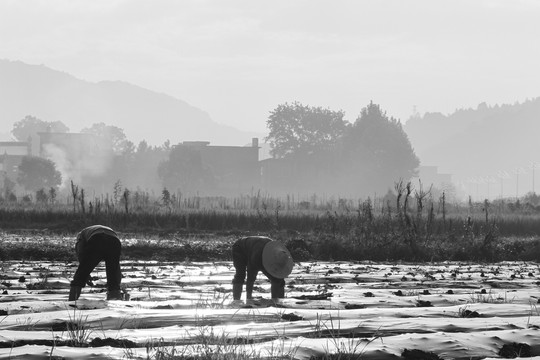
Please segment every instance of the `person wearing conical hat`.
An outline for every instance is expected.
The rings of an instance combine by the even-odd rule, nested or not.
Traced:
[[[244,282],[246,283],[246,299],[250,301],[253,297],[253,285],[260,270],[271,282],[271,299],[284,298],[285,278],[289,276],[294,265],[292,258],[288,250],[282,243],[263,236],[250,236],[239,239],[235,242],[232,247],[233,264],[235,268],[235,274],[232,281],[233,287],[233,300],[240,300]]]
[[[77,300],[91,273],[98,264],[103,260],[105,261],[107,282],[107,300],[120,300],[123,298],[120,286],[122,276],[120,266],[121,243],[116,232],[109,227],[101,225],[92,225],[81,230],[78,234],[75,248],[79,262],[79,265],[70,284],[69,301]]]

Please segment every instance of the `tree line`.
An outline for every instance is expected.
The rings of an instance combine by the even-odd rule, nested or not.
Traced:
[[[367,197],[376,194],[382,195],[393,187],[394,183],[400,179],[408,180],[413,176],[420,163],[407,136],[398,120],[387,116],[380,106],[372,102],[362,109],[358,117],[352,123],[344,119],[344,112],[309,106],[296,102],[291,104],[286,103],[279,106],[271,112],[267,122],[269,133],[266,139],[271,145],[271,153],[274,158],[289,162],[291,171],[287,182],[288,186],[320,193],[329,193],[333,190],[337,190],[346,195]]]
[[[272,159],[280,176],[286,180],[283,190],[270,183],[253,185],[259,188],[266,185],[268,191],[276,191],[331,194],[339,192],[344,195],[361,196],[381,195],[390,190],[398,179],[411,179],[420,163],[407,136],[398,120],[386,115],[379,105],[372,102],[363,108],[354,122],[346,121],[344,112],[294,102],[281,104],[271,111],[267,120],[268,135],[265,140],[270,144]],[[93,190],[98,195],[121,184],[125,188],[144,190],[159,197],[165,187],[173,193],[219,193],[219,178],[210,167],[201,160],[201,156],[195,149],[166,141],[161,146],[151,146],[144,140],[136,145],[127,138],[123,130],[115,126],[97,123],[80,131],[101,138],[111,156],[106,171],[76,180],[79,187]],[[16,179],[5,178],[3,182],[2,200],[13,198],[16,188],[35,194],[37,200],[50,200],[55,198],[59,189],[73,180],[64,177],[54,159],[37,156],[24,156],[18,168],[18,175]],[[12,134],[18,141],[26,141],[37,136],[39,132],[69,132],[69,128],[60,121],[45,121],[32,116],[28,116],[14,124]]]

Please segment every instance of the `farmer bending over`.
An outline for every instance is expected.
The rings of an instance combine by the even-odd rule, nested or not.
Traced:
[[[76,251],[79,262],[79,265],[75,273],[74,278],[70,285],[69,301],[77,300],[91,273],[96,266],[104,259],[106,266],[107,288],[107,300],[122,300],[122,294],[120,290],[121,276],[120,263],[121,243],[115,231],[108,227],[100,225],[94,225],[83,229],[77,236]]]
[[[233,263],[236,272],[232,281],[233,285],[233,300],[240,300],[247,270],[246,293],[246,300],[252,300],[253,286],[259,271],[263,272],[271,282],[271,299],[284,298],[285,279],[291,272],[294,264],[291,255],[284,245],[267,237],[257,236],[251,236],[239,239],[233,244],[232,249]]]

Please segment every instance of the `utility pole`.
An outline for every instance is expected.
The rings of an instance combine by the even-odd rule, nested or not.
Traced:
[[[517,170],[516,173],[516,200],[518,200],[518,194],[519,190],[518,192],[519,186],[519,170]]]
[[[515,169],[516,179],[516,200],[520,199],[519,198],[519,174],[526,174],[526,170],[522,167],[519,167]]]
[[[503,170],[499,170],[501,171],[498,171],[497,175],[500,179],[501,194],[500,195],[500,196],[502,200],[504,196],[503,189],[503,185],[504,179],[509,178],[510,176],[507,171]]]
[[[529,166],[530,169],[531,167],[532,173],[532,193],[535,194],[535,172],[536,164],[533,160]]]

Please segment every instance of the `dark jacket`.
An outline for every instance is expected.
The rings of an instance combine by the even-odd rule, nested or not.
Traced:
[[[273,283],[279,283],[284,282],[283,279],[276,278],[269,274],[264,268],[262,261],[262,255],[265,245],[272,240],[266,237],[251,237],[242,238],[236,241],[233,246],[233,261],[236,266],[244,267],[247,271],[247,276],[246,283],[254,283],[259,271],[263,272],[266,277]],[[239,271],[241,275],[243,269],[237,269],[237,275]]]
[[[78,257],[80,258],[83,253],[86,246],[89,240],[95,235],[100,234],[104,234],[115,238],[119,238],[116,232],[110,228],[102,225],[93,225],[88,227],[81,230],[77,236],[76,251]]]

